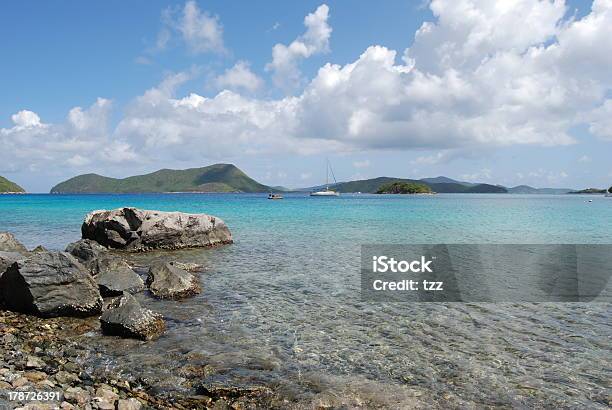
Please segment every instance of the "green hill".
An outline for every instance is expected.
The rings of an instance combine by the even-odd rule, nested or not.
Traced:
[[[0,193],[24,193],[25,191],[24,189],[15,183],[1,176],[0,177]]]
[[[500,186],[485,184],[479,184],[467,185],[456,182],[432,183],[425,180],[419,180],[385,177],[380,177],[369,179],[337,183],[329,187],[341,193],[363,192],[364,193],[376,193],[380,187],[386,184],[397,182],[412,184],[419,184],[428,186],[433,192],[442,193],[507,193],[506,188]],[[320,187],[311,187],[313,188],[302,189],[305,191],[320,189]]]
[[[569,192],[569,194],[604,194],[606,193],[606,189],[592,188],[588,188],[586,189],[574,191]]]
[[[206,167],[181,170],[164,169],[148,174],[128,177],[121,179],[111,178],[94,174],[87,174],[74,177],[55,186],[51,189],[51,193],[132,193],[155,192],[263,192],[278,191],[252,179],[234,165],[230,164],[217,164]]]
[[[430,187],[424,184],[411,183],[399,182],[393,182],[384,184],[377,190],[376,194],[413,194],[432,193]]]

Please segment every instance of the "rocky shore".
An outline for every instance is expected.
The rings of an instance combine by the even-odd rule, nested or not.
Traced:
[[[225,386],[206,386],[201,383],[202,377],[212,370],[205,365],[196,364],[185,366],[181,373],[184,380],[185,394],[169,393],[160,393],[154,384],[149,384],[145,378],[127,377],[104,368],[98,368],[89,373],[84,364],[88,359],[100,354],[81,342],[80,336],[89,332],[101,333],[99,322],[94,318],[85,319],[64,317],[47,319],[6,311],[0,311],[0,409],[24,408],[29,409],[108,409],[131,410],[151,408],[174,408],[178,409],[209,408],[276,408],[281,407],[281,400],[271,391],[265,387],[245,389]],[[58,392],[60,400],[43,401],[9,400],[9,392]]]
[[[162,300],[174,300],[192,297],[201,291],[200,265],[173,260],[170,250],[197,247],[206,247],[232,243],[231,233],[223,221],[213,216],[138,210],[133,208],[124,208],[112,211],[94,211],[86,217],[82,227],[83,239],[68,245],[65,252],[50,252],[40,246],[30,251],[9,233],[0,233],[0,408],[122,409],[127,410],[146,408],[266,408],[283,407],[279,398],[269,388],[207,385],[202,380],[215,370],[199,360],[181,369],[181,386],[171,392],[164,392],[144,377],[114,373],[109,367],[94,365],[111,359],[87,344],[84,336],[129,338],[148,344],[162,335],[166,329],[163,314],[144,308],[134,294]],[[141,252],[164,249],[168,260],[157,261],[149,266],[132,266],[129,262],[129,252]]]

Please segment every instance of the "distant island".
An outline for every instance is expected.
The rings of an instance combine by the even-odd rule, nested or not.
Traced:
[[[382,185],[376,192],[378,194],[429,194],[433,193],[430,187],[424,184],[415,183],[397,182],[390,182]]]
[[[0,177],[0,193],[25,193],[25,191],[22,187],[15,183],[1,176]]]
[[[411,184],[425,185],[432,191],[438,193],[506,193],[509,191],[504,187],[487,184],[479,184],[456,181],[446,177],[426,178],[418,180],[388,177],[380,177],[376,178],[338,183],[329,186],[336,191],[342,193],[351,193],[355,192],[370,193],[376,193],[383,185],[396,182],[400,183]],[[305,188],[296,191],[309,191],[318,190],[325,187],[319,186]]]
[[[507,189],[509,193],[518,194],[566,194],[572,191],[572,189],[566,188],[536,188],[526,185],[521,185],[513,187]]]
[[[140,193],[187,192],[216,193],[233,192],[256,193],[283,192],[309,192],[327,189],[327,185],[322,185],[292,190],[281,186],[267,186],[256,181],[234,165],[221,163],[204,167],[181,170],[163,169],[144,175],[131,176],[124,178],[113,178],[91,173],[77,176],[60,183],[51,189],[51,193]],[[536,188],[526,185],[511,187],[482,183],[465,182],[442,176],[430,178],[414,179],[387,177],[381,177],[330,184],[328,188],[340,193],[441,193],[548,194],[606,194],[606,189],[591,188],[583,190],[564,188]],[[0,176],[0,192],[25,192],[22,188]]]
[[[244,192],[248,193],[263,192],[277,192],[277,189],[261,184],[248,176],[233,164],[215,164],[206,167],[181,170],[162,169],[152,173],[119,179],[93,174],[80,175],[58,184],[51,189],[51,193],[149,193],[172,192]]]
[[[606,189],[591,188],[587,188],[587,189],[580,190],[568,192],[571,194],[604,194],[607,192]]]

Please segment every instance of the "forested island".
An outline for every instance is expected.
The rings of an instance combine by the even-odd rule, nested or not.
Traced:
[[[430,187],[424,184],[415,183],[399,182],[390,182],[382,185],[376,192],[378,194],[432,194],[433,192]]]

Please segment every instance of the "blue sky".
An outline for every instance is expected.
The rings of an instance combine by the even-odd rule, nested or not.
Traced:
[[[608,161],[612,138],[612,77],[605,54],[612,55],[608,34],[612,21],[609,2],[543,2],[516,0],[510,8],[480,0],[432,1],[372,2],[363,1],[295,2],[150,1],[64,2],[5,2],[0,17],[0,93],[0,173],[32,191],[44,191],[69,176],[89,172],[121,177],[166,168],[184,168],[231,161],[263,183],[295,187],[319,184],[324,176],[325,157],[329,157],[340,180],[378,176],[419,177],[442,175],[488,183],[565,187],[606,186],[612,183],[612,161]]]

